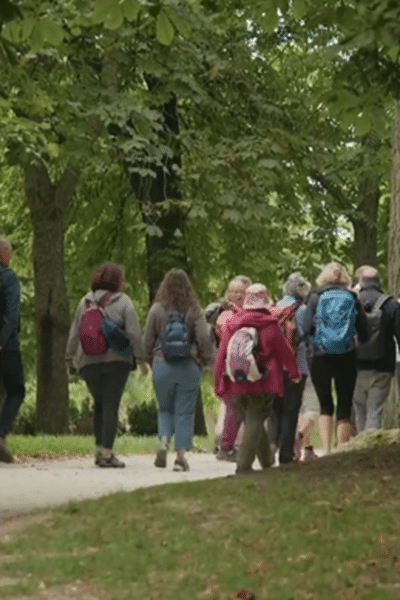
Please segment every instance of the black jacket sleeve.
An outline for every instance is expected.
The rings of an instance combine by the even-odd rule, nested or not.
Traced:
[[[356,308],[357,312],[355,325],[359,341],[364,342],[368,341],[369,338],[367,321],[367,317],[361,304],[357,296],[356,303]]]

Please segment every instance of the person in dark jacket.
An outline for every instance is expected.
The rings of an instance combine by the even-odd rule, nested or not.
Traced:
[[[318,397],[321,408],[321,414],[319,418],[320,435],[324,452],[328,454],[331,448],[332,422],[334,407],[332,392],[332,381],[334,381],[337,397],[336,420],[336,437],[338,446],[348,441],[352,432],[351,411],[353,394],[357,373],[355,344],[356,346],[355,334],[351,339],[349,345],[344,352],[329,353],[322,347],[315,344],[316,318],[316,312],[322,294],[330,290],[345,290],[354,297],[355,316],[354,331],[361,343],[368,340],[367,319],[357,295],[350,289],[351,279],[344,267],[335,261],[325,267],[316,281],[318,289],[311,293],[308,301],[303,323],[304,333],[313,336],[313,356],[311,364],[311,379]]]
[[[25,391],[24,376],[18,336],[19,329],[20,285],[16,276],[9,268],[12,252],[11,246],[7,239],[0,237],[0,356],[0,372],[6,392],[6,397],[0,416],[0,462],[12,463],[14,458],[6,446],[6,437],[10,432],[14,420],[24,399]]]
[[[357,378],[353,397],[357,434],[367,429],[375,429],[380,428],[383,405],[388,396],[391,382],[395,367],[395,344],[394,337],[400,345],[400,310],[399,303],[394,299],[388,296],[384,296],[382,291],[379,272],[372,266],[365,265],[359,268],[355,274],[359,284],[358,296],[366,312],[371,313],[378,301],[384,302],[381,307],[380,338],[382,349],[378,354],[370,353],[371,360],[365,360],[366,356],[360,353],[357,362]]]

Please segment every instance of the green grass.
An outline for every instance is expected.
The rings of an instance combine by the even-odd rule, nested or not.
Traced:
[[[38,589],[54,590],[67,584],[90,587],[93,597],[109,600],[233,600],[242,591],[253,592],[255,600],[393,600],[399,597],[400,573],[400,446],[377,459],[377,453],[346,453],[345,457],[333,456],[303,465],[242,477],[163,486],[113,495],[101,499],[73,503],[43,515],[43,521],[26,530],[11,532],[0,544],[0,577],[14,579],[14,585],[0,586],[0,597],[28,594],[30,599],[38,599]]]
[[[65,435],[54,436],[50,435],[24,436],[11,434],[7,439],[7,444],[10,450],[15,456],[22,457],[48,457],[81,456],[92,454],[94,450],[94,440],[92,436]],[[118,454],[147,454],[155,452],[157,445],[157,437],[146,436],[140,437],[129,435],[117,437],[114,446],[114,451]],[[210,435],[208,438],[194,437],[194,450],[209,451],[212,449],[212,439]]]

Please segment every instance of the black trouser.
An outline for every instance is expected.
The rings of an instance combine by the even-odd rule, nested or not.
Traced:
[[[124,361],[116,362],[100,363],[84,366],[80,372],[85,381],[94,400],[94,432],[96,445],[101,446],[107,449],[112,449],[117,430],[118,422],[118,413],[120,402],[130,370],[130,365]]]
[[[297,383],[292,382],[285,371],[283,380],[284,386],[284,393],[283,398],[275,397],[272,406],[271,413],[268,424],[270,440],[275,445],[280,448],[279,459],[280,464],[293,461],[293,449],[297,427],[298,417],[307,376],[303,374],[301,381]]]
[[[356,360],[356,352],[354,350],[341,354],[331,354],[313,357],[311,367],[311,378],[321,406],[321,415],[333,416],[334,410],[334,406],[332,394],[332,381],[334,381],[337,397],[337,402],[336,421],[350,420],[351,414],[353,394],[357,375]]]
[[[11,430],[12,424],[24,399],[25,391],[23,369],[20,351],[3,349],[0,353],[0,375],[3,381],[4,386],[6,390],[6,399],[0,417],[0,437],[4,439]]]

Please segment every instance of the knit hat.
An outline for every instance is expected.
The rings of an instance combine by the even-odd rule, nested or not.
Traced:
[[[253,310],[264,309],[268,308],[270,304],[270,300],[268,296],[268,292],[266,287],[263,284],[257,283],[253,284],[247,288],[246,293],[245,299],[243,305],[243,309],[248,310]]]

